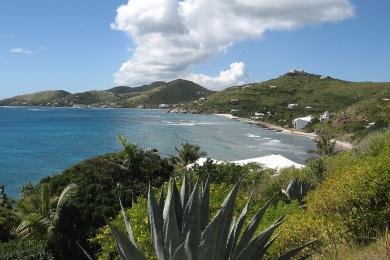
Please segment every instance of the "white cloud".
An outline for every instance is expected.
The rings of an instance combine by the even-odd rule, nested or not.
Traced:
[[[302,26],[328,22],[337,22],[353,16],[355,10],[349,0],[208,0],[129,0],[127,4],[118,7],[116,21],[112,24],[112,28],[126,33],[133,39],[135,46],[128,61],[122,64],[121,68],[114,76],[115,82],[120,85],[125,84],[133,86],[157,80],[168,80],[187,74],[190,67],[200,63],[228,49],[234,43],[261,36],[268,30],[291,30]]]
[[[34,54],[35,52],[31,50],[22,48],[14,48],[10,50],[11,53],[16,54]]]
[[[236,62],[229,65],[229,70],[221,71],[218,76],[214,77],[202,74],[195,74],[191,73],[184,77],[185,79],[190,80],[199,84],[212,90],[221,90],[227,87],[238,85],[245,83],[248,79],[248,77],[245,64],[242,62]]]

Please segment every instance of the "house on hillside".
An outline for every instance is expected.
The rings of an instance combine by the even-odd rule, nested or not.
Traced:
[[[325,111],[324,114],[320,115],[320,121],[326,121],[330,119],[330,115],[328,111]]]
[[[306,127],[313,119],[313,117],[311,116],[305,116],[307,117],[303,117],[297,118],[292,121],[294,129],[302,129]]]
[[[235,98],[233,99],[231,99],[230,102],[232,105],[236,105],[239,104],[240,100]]]
[[[292,109],[296,108],[297,106],[298,108],[298,104],[294,103],[290,103],[292,104],[288,104],[287,108]]]
[[[170,107],[170,105],[166,104],[159,104],[159,108],[161,109],[165,109]]]

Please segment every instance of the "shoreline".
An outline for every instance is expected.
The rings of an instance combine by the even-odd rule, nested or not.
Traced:
[[[241,122],[256,125],[265,128],[278,131],[282,133],[305,137],[309,138],[313,140],[319,137],[318,136],[318,135],[314,133],[307,133],[302,131],[284,128],[278,125],[262,121],[257,121],[245,118],[238,117],[231,114],[215,114],[215,115],[223,117],[227,119],[240,121]],[[334,140],[337,148],[341,150],[348,150],[353,148],[352,144],[348,142],[335,139]]]

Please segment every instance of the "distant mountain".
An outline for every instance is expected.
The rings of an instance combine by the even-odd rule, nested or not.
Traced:
[[[133,88],[125,86],[119,86],[107,90],[97,91],[90,91],[73,94],[62,90],[52,91],[45,91],[26,95],[18,96],[0,101],[0,105],[5,106],[60,106],[80,106],[103,107],[149,107],[153,108],[157,107],[161,104],[165,104],[168,106],[184,103],[204,98],[215,93],[195,83],[185,80],[179,79],[166,83],[161,81],[155,82],[151,84]]]

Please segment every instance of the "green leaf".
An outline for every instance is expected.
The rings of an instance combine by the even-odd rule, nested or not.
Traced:
[[[314,240],[302,245],[295,248],[289,251],[278,258],[278,260],[288,260],[297,255],[300,251],[309,246],[315,243],[318,240]],[[302,258],[305,259],[306,257]]]
[[[245,229],[234,251],[234,258],[236,258],[240,253],[243,249],[249,242],[252,238],[262,218],[272,199],[272,197],[257,213],[252,219],[248,226]]]
[[[189,259],[198,259],[198,248],[200,244],[201,233],[200,202],[200,198],[198,190],[199,190],[198,186],[198,182],[197,182],[192,192],[183,214],[183,237],[186,236],[186,247],[187,255]]]
[[[264,231],[258,236],[251,241],[239,254],[237,260],[259,259],[266,251],[266,247],[267,243],[275,230],[282,222],[281,221],[274,224],[269,228]]]
[[[112,232],[117,244],[117,248],[118,252],[122,259],[131,260],[146,260],[145,256],[120,232],[106,219],[107,224]]]
[[[129,239],[133,245],[137,248],[138,248],[135,241],[132,230],[131,225],[126,215],[122,202],[122,201],[119,197],[119,199],[121,210],[123,217],[126,228],[129,238]]]
[[[148,214],[150,226],[151,235],[153,247],[154,247],[156,255],[158,260],[164,260],[168,259],[168,258],[164,249],[163,230],[163,219],[161,211],[159,206],[158,205],[151,186],[149,183],[148,198]]]
[[[165,250],[170,258],[173,256],[177,249],[182,243],[182,239],[176,218],[175,198],[175,194],[173,191],[173,180],[171,179],[169,183],[168,192],[164,208],[163,216],[164,224],[163,230],[164,234],[164,240]]]

